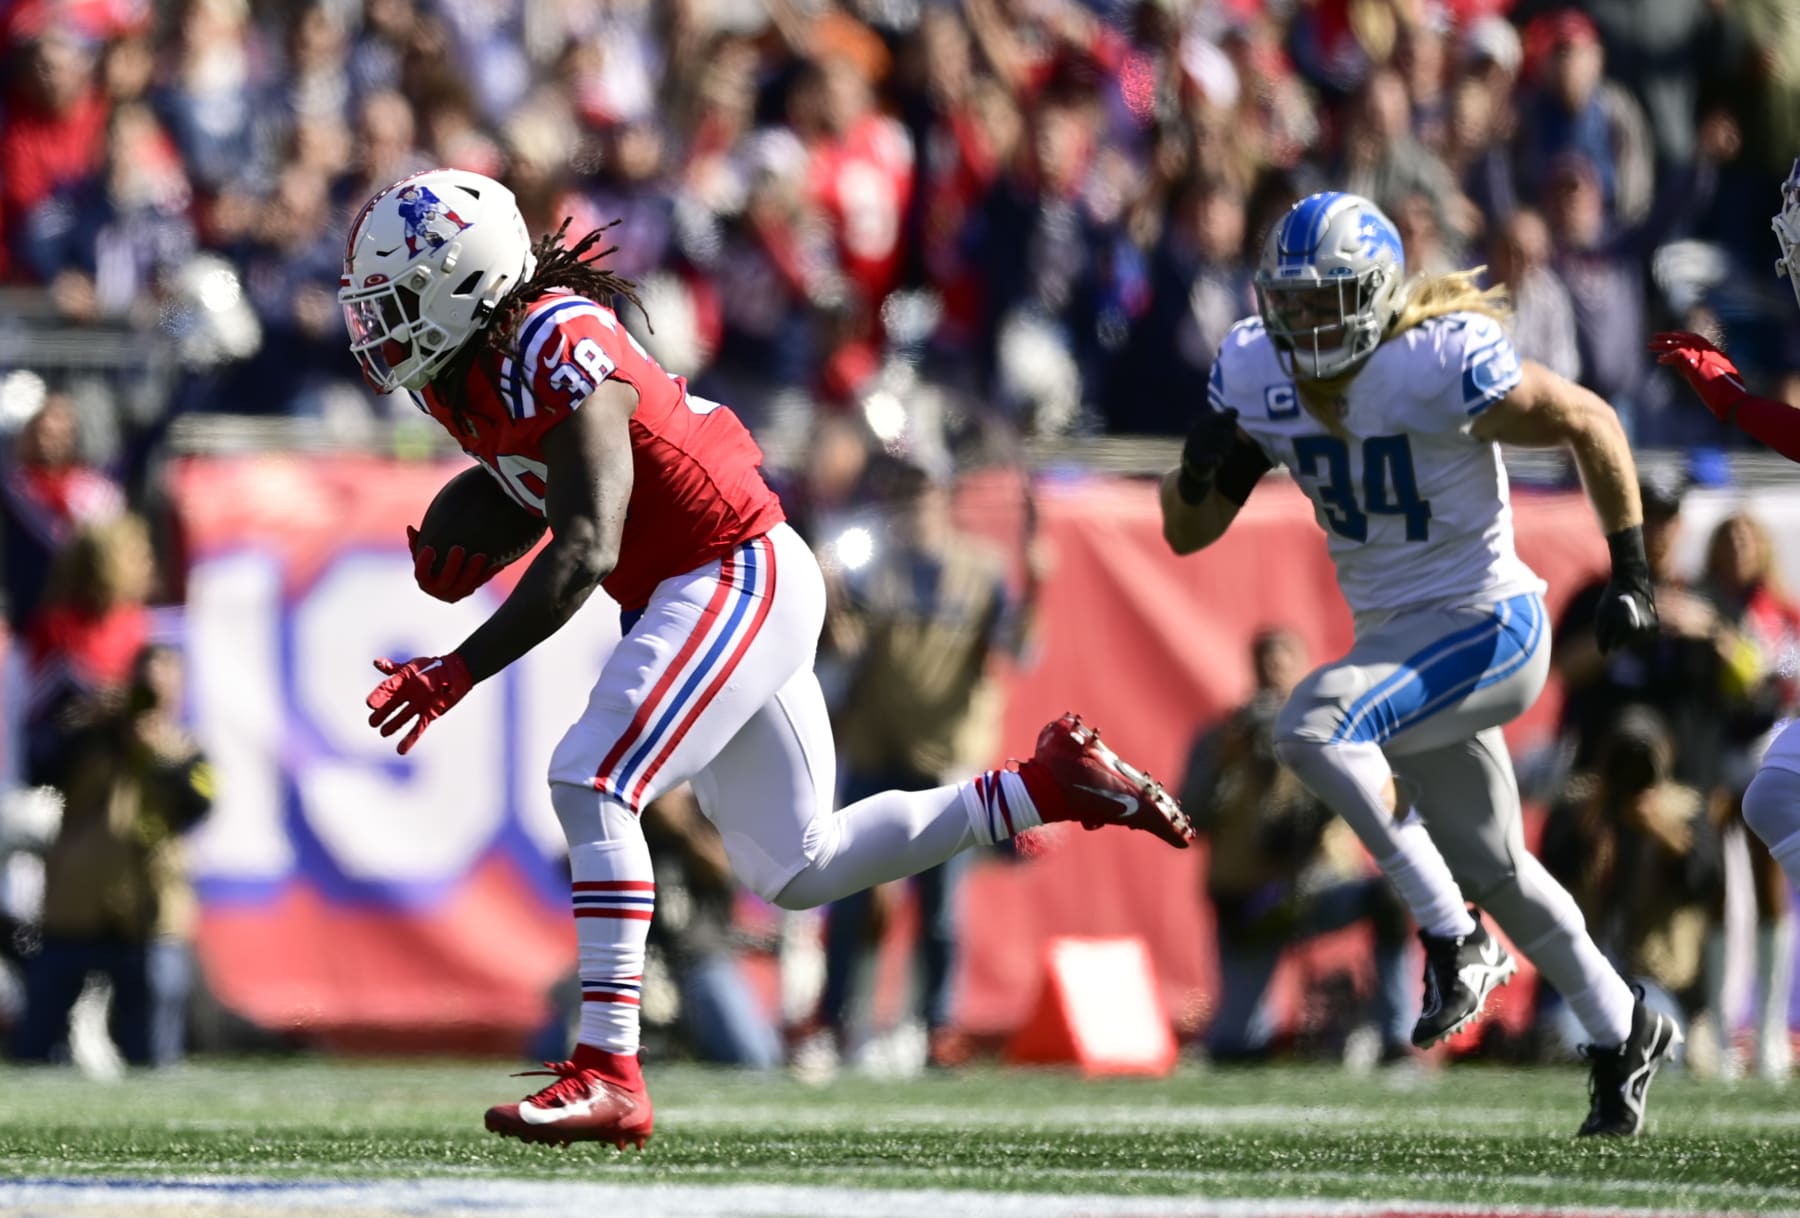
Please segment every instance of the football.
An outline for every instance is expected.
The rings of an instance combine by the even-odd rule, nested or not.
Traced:
[[[461,545],[469,554],[486,554],[498,568],[519,560],[533,548],[546,530],[546,522],[510,498],[489,473],[477,464],[459,473],[444,485],[429,504],[419,529],[418,545],[433,547],[440,567],[450,547]]]

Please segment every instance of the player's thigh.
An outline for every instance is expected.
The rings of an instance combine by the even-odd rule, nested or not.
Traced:
[[[1541,598],[1529,594],[1496,605],[1403,614],[1362,632],[1347,656],[1317,669],[1297,686],[1278,720],[1277,736],[1320,743],[1376,743],[1391,753],[1436,747],[1512,719],[1535,699],[1548,672],[1548,621]]]
[[[659,586],[645,612],[606,661],[584,712],[553,752],[550,781],[592,786],[635,810],[692,776],[714,758],[797,673],[810,672],[823,615],[823,582],[812,554],[789,528],[782,526],[719,560]]]
[[[1765,741],[1758,741],[1762,745],[1757,762],[1758,768],[1772,767],[1800,774],[1800,718],[1788,720],[1776,730],[1772,730]]]
[[[821,844],[819,823],[831,815],[836,779],[836,759],[828,712],[816,677],[809,668],[796,673],[765,705],[757,709],[709,763],[693,776],[692,785],[701,807],[719,830],[738,880],[760,895],[771,900],[812,862]]]

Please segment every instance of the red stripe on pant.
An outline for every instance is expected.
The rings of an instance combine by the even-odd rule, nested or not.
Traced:
[[[765,536],[752,543],[760,548],[765,560],[766,577],[755,616],[712,682],[701,694],[657,756],[649,764],[633,787],[629,802],[635,807],[651,780],[667,762],[693,725],[732,675],[760,631],[769,614],[777,588],[777,571],[772,542]]]
[[[652,910],[636,908],[604,909],[585,908],[574,910],[574,918],[608,918],[651,921],[653,917]]]
[[[635,713],[626,730],[605,757],[595,773],[593,784],[596,789],[606,790],[608,776],[625,758],[639,739],[669,690],[709,633],[722,612],[737,581],[735,553],[722,562],[715,591],[696,626]]]

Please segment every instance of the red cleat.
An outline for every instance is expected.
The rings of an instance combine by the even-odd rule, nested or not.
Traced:
[[[1043,822],[1073,821],[1088,829],[1117,826],[1149,832],[1181,849],[1194,840],[1195,832],[1178,802],[1147,774],[1125,762],[1099,740],[1099,732],[1083,723],[1079,716],[1069,712],[1046,726],[1039,736],[1034,757],[1019,767]],[[1054,788],[1046,799],[1042,778]]]
[[[571,1062],[545,1063],[546,1070],[525,1072],[521,1075],[552,1074],[557,1080],[519,1103],[494,1106],[486,1112],[485,1123],[487,1130],[524,1141],[565,1145],[578,1141],[612,1142],[622,1151],[629,1143],[642,1150],[653,1129],[653,1108],[647,1092],[629,1090]]]

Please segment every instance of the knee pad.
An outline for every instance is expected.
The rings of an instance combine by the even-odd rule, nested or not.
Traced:
[[[553,780],[549,783],[552,807],[561,825],[567,843],[571,848],[581,844],[643,837],[638,817],[621,803],[591,786]]]

